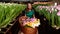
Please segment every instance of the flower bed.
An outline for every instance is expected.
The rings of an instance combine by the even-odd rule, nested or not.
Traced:
[[[26,5],[13,3],[0,3],[0,33],[2,34],[3,32],[3,34],[7,32],[11,27],[11,25],[12,27],[15,21],[17,16],[20,15],[20,14],[22,11],[23,10],[26,8]]]
[[[48,21],[49,25],[50,25],[54,28],[59,29],[60,27],[60,18],[59,20],[60,16],[60,5],[56,6],[39,6],[34,9],[38,12],[39,12],[40,15],[44,15]]]
[[[10,25],[10,21],[11,22],[20,14],[22,10],[24,10],[26,6],[22,4],[10,3],[0,3],[0,28],[3,28],[5,26],[6,27],[9,23]]]

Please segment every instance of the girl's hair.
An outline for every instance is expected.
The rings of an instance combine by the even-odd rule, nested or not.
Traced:
[[[34,3],[29,1],[28,0],[27,5],[28,3],[32,4]]]

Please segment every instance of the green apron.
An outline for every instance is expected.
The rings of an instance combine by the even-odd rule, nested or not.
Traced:
[[[34,10],[29,10],[31,11],[25,11],[25,15],[30,18],[32,18],[34,14]]]

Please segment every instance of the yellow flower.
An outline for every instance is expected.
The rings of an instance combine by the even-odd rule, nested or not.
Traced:
[[[40,20],[38,19],[36,19],[32,22],[33,21],[27,22],[27,25],[33,28],[35,28],[37,25],[37,28],[40,24]]]
[[[30,26],[33,24],[29,22],[27,25]]]

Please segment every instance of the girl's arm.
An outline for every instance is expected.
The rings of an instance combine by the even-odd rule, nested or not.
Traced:
[[[33,18],[35,18],[35,15],[33,15]]]
[[[26,13],[25,16],[26,18]]]
[[[33,18],[35,18],[35,13],[33,9]]]

